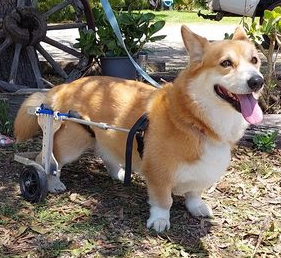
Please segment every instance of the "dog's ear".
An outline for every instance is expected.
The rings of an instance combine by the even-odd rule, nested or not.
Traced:
[[[209,43],[207,39],[198,35],[194,33],[187,27],[183,25],[181,28],[181,32],[183,40],[185,47],[188,52],[190,56],[191,61],[199,61],[201,60],[204,53],[204,49],[209,45]]]
[[[233,35],[233,36],[232,40],[247,40],[247,41],[249,40],[245,31],[243,27],[239,26],[238,26],[235,31]]]

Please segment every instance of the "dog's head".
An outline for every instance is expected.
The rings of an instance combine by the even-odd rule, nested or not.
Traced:
[[[242,114],[246,121],[252,124],[261,122],[263,116],[257,100],[260,93],[263,87],[264,82],[263,77],[259,70],[261,62],[259,58],[258,53],[254,45],[249,41],[243,28],[238,27],[235,32],[232,40],[226,40],[210,43],[204,38],[190,31],[186,26],[182,26],[182,35],[185,46],[190,56],[190,60],[189,71],[196,82],[192,84],[191,93],[208,95],[212,102],[224,108],[231,108]]]

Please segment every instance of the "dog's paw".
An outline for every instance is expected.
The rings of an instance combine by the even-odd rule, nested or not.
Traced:
[[[170,224],[169,220],[163,219],[164,218],[159,218],[155,220],[153,218],[149,218],[147,222],[147,228],[152,228],[158,232],[161,232],[165,230],[169,230],[170,226]]]
[[[195,217],[213,217],[213,213],[211,207],[202,201],[202,199],[200,198],[192,199],[192,198],[186,200],[186,206],[189,212]]]
[[[66,190],[66,186],[62,183],[58,177],[49,175],[48,178],[48,191],[51,193],[58,193],[62,192]]]
[[[123,183],[125,176],[125,170],[121,168],[118,170],[119,171],[112,173],[114,172],[110,172],[110,174],[112,178],[112,179],[122,181]]]
[[[164,209],[154,206],[152,206],[150,210],[150,217],[147,221],[147,228],[152,228],[158,232],[161,232],[170,228],[170,224],[169,217],[170,217],[169,210]]]

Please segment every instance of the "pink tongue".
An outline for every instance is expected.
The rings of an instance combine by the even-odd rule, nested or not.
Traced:
[[[252,124],[256,124],[261,122],[263,118],[263,113],[261,109],[258,104],[257,100],[254,98],[252,94],[237,94],[237,96],[239,100],[241,108],[241,111],[244,118],[248,123]]]

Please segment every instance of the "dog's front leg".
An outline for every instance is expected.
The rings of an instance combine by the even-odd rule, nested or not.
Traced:
[[[202,191],[191,191],[185,194],[186,201],[185,202],[186,207],[191,214],[196,217],[200,217],[198,216],[205,217],[213,217],[213,213],[211,207],[204,202],[201,197]]]
[[[150,216],[147,222],[147,227],[155,229],[158,232],[164,231],[166,229],[168,230],[170,227],[170,210],[172,203],[171,191],[171,187],[169,185],[165,185],[165,182],[158,182],[157,184],[153,184],[149,182],[148,183],[148,189],[150,209]]]

